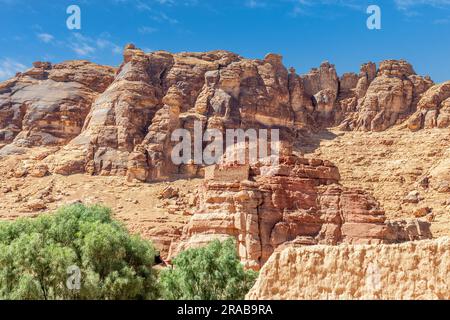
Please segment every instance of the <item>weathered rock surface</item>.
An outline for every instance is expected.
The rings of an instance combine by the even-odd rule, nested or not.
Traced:
[[[105,175],[127,175],[130,180],[150,181],[164,179],[179,174],[194,176],[198,175],[198,167],[174,166],[170,160],[171,151],[175,143],[171,141],[171,134],[176,129],[183,129],[193,130],[195,120],[202,124],[202,129],[249,128],[281,127],[289,131],[289,136],[294,137],[296,128],[294,114],[290,104],[288,72],[281,62],[281,57],[271,53],[263,60],[246,60],[232,53],[224,51],[216,51],[205,53],[188,53],[172,54],[165,52],[155,52],[148,54],[129,45],[124,52],[124,62],[120,67],[114,80],[107,90],[96,99],[85,122],[83,132],[66,147],[58,156],[53,167],[55,172],[85,171],[92,174]],[[67,159],[61,163],[60,158]]]
[[[416,75],[411,65],[402,60],[383,61],[378,70],[374,62],[361,66],[360,74],[347,73],[339,77],[333,64],[325,62],[305,75],[297,75],[294,69],[287,70],[283,65],[281,56],[271,53],[261,60],[245,59],[231,52],[223,51],[172,54],[164,51],[146,53],[132,45],[126,45],[124,52],[123,64],[117,70],[83,61],[72,61],[55,65],[45,62],[36,62],[33,68],[0,85],[0,149],[2,155],[26,152],[26,147],[55,145],[63,147],[57,153],[46,158],[44,162],[50,173],[67,175],[80,173],[125,176],[130,180],[148,181],[163,180],[176,176],[194,177],[202,176],[203,168],[197,165],[174,165],[170,158],[175,142],[170,141],[174,129],[187,129],[192,132],[196,121],[201,123],[202,129],[265,128],[280,128],[282,139],[297,142],[305,133],[325,127],[340,125],[343,130],[384,130],[403,121],[416,110],[416,106],[424,93],[434,83],[429,79]],[[439,112],[435,122],[444,127],[446,121],[445,84],[439,89],[431,89],[420,102],[420,109],[436,108]]]
[[[341,125],[341,128],[348,130],[383,131],[406,120],[416,109],[418,103],[424,92],[432,86],[433,82],[427,77],[421,77],[416,75],[411,65],[405,61],[401,60],[388,60],[381,62],[376,77],[372,79],[373,75],[373,65],[366,65],[362,69],[371,69],[367,72],[361,71],[362,76],[355,92],[358,103],[354,112],[348,115]]]
[[[0,147],[13,142],[15,146],[30,147],[44,145],[64,145],[80,134],[86,117],[90,110],[92,102],[98,94],[104,91],[113,80],[114,69],[85,61],[73,61],[52,65],[46,62],[35,62],[33,68],[19,74],[14,78],[0,84]]]
[[[450,194],[450,149],[447,149],[441,161],[440,161],[431,169],[429,173],[430,187],[437,191],[437,192],[446,194]]]
[[[253,166],[230,165],[226,164],[209,168],[202,188],[199,205],[189,223],[185,228],[180,243],[175,242],[172,247],[172,257],[187,248],[205,245],[214,239],[236,238],[239,246],[239,255],[247,268],[259,269],[267,261],[276,248],[291,242],[308,245],[321,244],[336,245],[342,243],[356,243],[379,244],[430,238],[429,224],[425,222],[418,223],[386,222],[385,215],[373,197],[360,190],[345,188],[338,184],[340,177],[338,169],[331,163],[326,161],[289,156],[282,157],[278,166],[261,164]]]
[[[127,176],[129,183],[207,176],[200,199],[182,199],[173,190],[165,189],[160,195],[169,214],[185,217],[195,213],[184,232],[180,234],[180,226],[145,230],[166,252],[171,242],[173,254],[184,248],[205,244],[213,238],[237,237],[241,257],[248,267],[259,269],[275,250],[292,242],[304,245],[354,243],[382,244],[429,238],[428,223],[420,220],[386,221],[386,216],[375,199],[364,191],[339,185],[340,173],[331,162],[284,155],[279,166],[274,167],[261,163],[257,165],[207,168],[192,164],[175,165],[170,158],[175,142],[170,141],[173,130],[184,128],[193,133],[195,121],[201,123],[202,129],[280,129],[282,140],[290,145],[306,142],[307,134],[333,126],[353,131],[382,131],[402,122],[414,113],[408,124],[412,130],[436,127],[448,127],[448,83],[434,86],[429,78],[416,75],[411,65],[404,61],[383,61],[378,68],[374,63],[363,64],[359,74],[347,73],[339,77],[334,66],[327,61],[305,75],[298,75],[292,67],[289,71],[282,65],[282,56],[271,54],[260,60],[245,59],[228,51],[172,54],[164,51],[146,53],[132,45],[127,45],[124,51],[123,64],[117,69],[82,61],[72,61],[54,65],[39,61],[29,70],[0,85],[0,159],[6,159],[15,165],[5,174],[10,179],[52,179],[58,175],[72,175],[80,173],[103,176]],[[389,203],[399,206],[408,193],[417,188],[424,189],[424,203],[411,201],[405,203],[412,216],[422,216],[420,209],[430,208],[431,213],[423,217],[431,221],[437,208],[427,202],[434,189],[443,194],[450,192],[449,164],[446,158],[434,161],[441,151],[427,151],[426,158],[402,175],[399,168],[407,167],[406,159],[385,160],[395,146],[394,139],[383,139],[378,146],[371,139],[377,134],[368,132],[358,150],[353,143],[338,146],[343,150],[349,145],[350,152],[341,157],[344,163],[355,154],[361,153],[346,170],[346,178],[352,171],[354,181],[344,184],[351,187],[369,179],[371,183],[394,181],[403,187],[400,192],[389,194]],[[31,212],[37,212],[53,206],[52,197],[37,197],[22,205]],[[376,175],[367,170],[368,162],[363,153],[370,151],[381,159]],[[14,193],[19,204],[28,196]],[[362,176],[354,175],[358,166],[363,168]],[[402,152],[407,158],[418,153]],[[340,155],[333,150],[328,159]],[[133,224],[132,230],[140,230],[139,224]],[[8,211],[16,200],[10,199]],[[443,212],[437,212],[437,218],[443,218]]]
[[[417,112],[409,119],[408,126],[413,132],[424,128],[432,128],[436,127],[441,128],[446,128],[450,126],[450,82],[445,82],[445,83],[433,86],[427,91],[420,100],[417,107]]]
[[[297,247],[293,246],[274,253],[262,270],[255,285],[247,296],[247,299],[272,300],[353,299],[407,300],[428,299],[435,299],[446,300],[450,299],[450,238],[439,238],[441,239],[390,245],[356,245]]]
[[[328,62],[323,62],[318,69],[312,69],[308,74],[301,76],[301,80],[303,83],[304,93],[312,102],[313,108],[309,107],[307,102],[306,106],[319,125],[328,125],[334,121],[335,113],[335,105],[339,90],[339,79],[334,65],[333,65]],[[346,85],[350,85],[348,83],[344,83],[344,89]]]
[[[316,134],[311,134],[308,139],[303,140],[306,145],[302,147],[307,157],[328,159],[338,166],[341,176],[341,184],[345,186],[362,188],[374,196],[386,212],[387,219],[395,219],[414,218],[416,212],[422,208],[432,208],[432,213],[426,217],[432,222],[432,232],[434,237],[450,236],[450,223],[449,206],[445,204],[450,197],[450,152],[450,136],[447,129],[426,129],[414,132],[401,125],[382,132],[373,132],[355,131],[342,133],[338,128],[324,130]]]

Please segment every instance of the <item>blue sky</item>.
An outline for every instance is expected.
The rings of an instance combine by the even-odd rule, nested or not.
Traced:
[[[335,64],[339,72],[358,71],[361,64],[368,61],[378,62],[385,59],[405,59],[411,62],[419,74],[428,74],[437,82],[450,80],[450,0],[387,0],[381,1],[347,0],[134,0],[0,0],[0,79],[4,79],[40,60],[56,62],[74,59],[86,59],[107,65],[118,65],[122,61],[121,48],[130,41],[146,51],[167,50],[172,52],[223,49],[232,51],[249,58],[262,58],[268,52],[282,53],[286,67],[294,66],[301,74],[327,60]],[[366,10],[369,4],[379,5],[382,12],[382,30],[369,30],[366,26],[367,15]],[[71,31],[66,28],[67,7],[74,4],[81,7],[82,30]]]

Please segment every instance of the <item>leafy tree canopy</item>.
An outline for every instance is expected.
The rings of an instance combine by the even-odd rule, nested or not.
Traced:
[[[235,241],[232,238],[224,242],[215,241],[211,243],[206,247],[197,249],[191,249],[181,253],[173,261],[173,268],[162,271],[159,281],[163,298],[170,300],[238,300],[243,299],[253,285],[257,276],[257,272],[244,270],[237,254]]]
[[[80,204],[61,208],[53,215],[46,215],[33,219],[20,219],[15,222],[0,222],[0,299],[152,299],[157,298],[157,288],[156,275],[152,269],[155,259],[155,251],[150,243],[136,236],[131,236],[121,224],[113,220],[109,209],[99,206],[88,207]],[[69,289],[67,282],[70,275],[67,271],[74,266],[81,271],[79,290]]]

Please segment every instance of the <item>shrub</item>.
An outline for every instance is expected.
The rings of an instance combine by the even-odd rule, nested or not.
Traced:
[[[163,298],[170,300],[238,300],[243,299],[254,283],[258,274],[253,271],[245,271],[239,260],[236,250],[236,245],[234,239],[230,239],[222,243],[217,240],[211,243],[207,247],[196,249],[190,249],[178,255],[173,261],[173,268],[165,270],[161,272],[159,282]]]
[[[12,222],[0,222],[0,299],[147,299],[157,298],[157,290],[155,273],[152,269],[155,259],[155,251],[150,243],[135,236],[131,236],[121,224],[112,220],[110,210],[100,206],[85,207],[81,204],[60,208],[54,215],[41,216],[35,219],[22,219]],[[66,284],[69,275],[67,269],[72,266],[78,266],[81,272],[81,290],[69,290]]]

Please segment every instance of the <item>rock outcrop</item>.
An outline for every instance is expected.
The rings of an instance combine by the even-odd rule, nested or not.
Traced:
[[[270,53],[263,60],[249,60],[227,51],[173,54],[163,51],[146,53],[132,45],[126,45],[123,62],[117,70],[83,61],[75,61],[52,65],[46,62],[36,62],[33,68],[0,85],[0,149],[0,154],[24,152],[21,148],[56,145],[62,147],[57,153],[46,158],[42,165],[47,166],[50,173],[67,175],[79,173],[125,176],[130,180],[157,181],[177,176],[194,177],[203,175],[203,166],[191,164],[174,165],[170,158],[174,145],[171,136],[175,129],[186,129],[193,133],[195,123],[201,123],[201,129],[247,129],[276,128],[281,130],[282,139],[295,143],[307,133],[326,127],[339,125],[343,130],[384,130],[403,121],[416,110],[416,106],[424,93],[433,83],[430,79],[418,76],[408,62],[391,60],[382,62],[378,70],[374,63],[363,64],[359,75],[349,72],[339,78],[333,64],[325,62],[305,75],[297,75],[293,67],[289,71],[282,65],[282,56]],[[427,111],[425,123],[446,126],[446,85],[429,91],[420,102],[420,110],[440,110],[438,116],[435,111]]]
[[[312,103],[312,108],[308,106],[309,102],[306,105],[317,124],[322,125],[329,125],[334,122],[336,115],[335,105],[339,92],[339,79],[334,65],[333,65],[328,62],[323,62],[318,69],[312,69],[308,74],[301,76],[301,81],[303,82],[304,94],[309,98]]]
[[[397,124],[404,122],[416,109],[418,103],[424,92],[432,86],[433,82],[427,77],[423,77],[416,75],[411,65],[405,61],[388,60],[381,62],[375,78],[373,64],[365,65],[361,71],[361,77],[354,92],[358,101],[357,105],[353,110],[340,125],[341,129],[350,130],[379,131],[383,131]]]
[[[246,297],[251,300],[317,300],[368,299],[391,300],[424,300],[433,299],[446,300],[450,299],[450,238],[439,239],[390,245],[354,245],[301,247],[291,246],[281,251],[275,252],[262,270],[255,285]]]
[[[445,83],[434,86],[427,91],[420,100],[417,107],[417,112],[409,119],[408,126],[413,132],[424,128],[432,128],[436,127],[441,128],[446,128],[450,126],[450,82],[445,82]]]
[[[120,67],[112,84],[94,102],[84,125],[83,132],[59,153],[58,157],[67,159],[63,162],[55,160],[56,165],[49,165],[56,172],[84,171],[91,174],[106,175],[127,175],[129,179],[144,181],[161,180],[179,174],[194,176],[198,175],[199,167],[183,165],[176,166],[170,161],[171,151],[176,142],[171,142],[171,134],[176,129],[186,129],[192,132],[196,121],[201,124],[202,130],[210,128],[223,130],[227,128],[262,128],[279,127],[289,132],[286,136],[295,137],[295,131],[302,126],[295,126],[295,115],[290,105],[289,76],[278,55],[270,54],[263,60],[246,60],[232,53],[224,51],[215,51],[207,53],[188,53],[172,54],[160,51],[147,54],[131,45],[125,50],[123,63]],[[68,154],[75,155],[75,159],[64,156]]]
[[[309,133],[331,127],[354,131],[382,131],[406,121],[411,130],[449,127],[450,82],[433,86],[431,79],[417,75],[410,64],[402,60],[383,61],[378,67],[370,62],[362,66],[359,73],[346,73],[339,77],[333,64],[325,62],[305,75],[298,75],[294,69],[286,70],[280,55],[271,53],[262,59],[246,59],[228,51],[214,51],[203,53],[172,53],[161,51],[146,53],[132,45],[126,45],[123,56],[123,62],[117,69],[82,61],[71,61],[53,65],[47,62],[36,62],[32,68],[0,84],[0,158],[8,158],[9,168],[4,177],[24,180],[27,175],[34,179],[52,179],[59,175],[86,173],[90,175],[127,177],[127,183],[165,181],[181,178],[206,177],[196,197],[185,199],[174,189],[163,189],[159,199],[170,215],[180,215],[176,225],[148,227],[155,222],[147,218],[145,209],[139,222],[132,224],[131,231],[138,231],[153,239],[165,255],[169,248],[171,257],[184,249],[203,245],[214,239],[236,238],[241,259],[248,268],[260,269],[274,253],[289,245],[308,246],[326,245],[338,255],[341,249],[332,247],[338,245],[382,245],[430,238],[429,221],[416,219],[388,221],[378,202],[365,191],[340,185],[340,172],[330,161],[294,156],[292,150],[282,154],[279,164],[274,165],[263,160],[248,165],[222,164],[210,167],[194,162],[175,164],[170,156],[178,141],[171,141],[175,129],[185,129],[193,136],[195,130],[217,129],[223,133],[227,129],[279,129],[282,142],[290,147],[303,143]],[[398,169],[409,159],[387,161],[386,156],[395,142],[390,137],[377,144],[364,142],[359,148],[374,149],[387,173],[356,176],[370,182],[397,181],[401,184],[410,179],[417,182],[414,188],[437,190],[443,194],[450,192],[449,156],[422,169],[421,163],[414,164],[414,171],[400,174]],[[51,191],[45,196],[28,199],[25,208],[31,213],[50,209]],[[403,205],[419,204],[423,199],[409,188],[401,196],[389,194],[391,201]],[[410,214],[431,221],[435,218],[432,204],[422,204]],[[5,194],[12,193],[8,203],[22,202],[32,193],[21,193],[19,180],[17,189],[5,188]],[[364,167],[371,161],[360,155],[349,165]],[[347,296],[347,292],[340,289],[332,294]],[[426,156],[431,159],[438,153],[428,150]],[[355,175],[355,166],[342,171]],[[339,155],[340,162],[349,162],[349,157]],[[191,214],[190,220],[181,234],[181,227]],[[354,140],[349,153],[357,154]],[[336,142],[338,133],[332,135]],[[159,217],[161,222],[169,217]]]
[[[180,242],[173,242],[171,257],[188,248],[202,246],[214,239],[223,240],[233,236],[238,242],[239,255],[247,268],[260,269],[278,247],[292,242],[307,245],[323,244],[332,245],[343,243],[363,243],[372,244],[391,243],[430,238],[429,224],[424,222],[387,222],[384,213],[374,198],[360,190],[345,188],[338,184],[340,177],[338,169],[330,162],[293,156],[283,156],[277,166],[261,163],[253,166],[245,165],[224,164],[207,168],[206,179],[202,187],[199,204],[190,222],[185,228]]]
[[[36,62],[32,68],[7,81],[0,84],[0,147],[12,143],[17,147],[29,147],[47,145],[64,145],[80,134],[86,117],[90,111],[92,103],[97,96],[107,88],[112,81],[115,70],[111,67],[101,66],[85,61],[71,61],[53,65],[47,62]]]
[[[439,192],[446,194],[450,194],[450,148],[444,154],[443,158],[430,170],[429,175],[429,181],[430,187]]]

